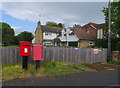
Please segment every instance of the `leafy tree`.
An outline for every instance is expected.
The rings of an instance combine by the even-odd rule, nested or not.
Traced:
[[[63,28],[65,26],[61,23],[58,23],[58,24],[53,21],[50,22],[49,20],[46,24],[46,26],[58,27]]]
[[[14,43],[15,45],[19,45],[19,41],[18,36],[15,36],[14,39]]]
[[[120,37],[120,1],[116,2],[111,2],[111,9],[110,7],[111,11],[111,24],[112,32],[116,34],[119,34]],[[109,8],[107,6],[105,9],[105,6],[103,10],[102,10],[105,16],[106,26],[104,29],[105,33],[107,32],[108,28],[108,21],[109,17],[108,12],[109,12]]]
[[[76,27],[81,28],[81,25],[79,24],[74,24],[73,27]]]
[[[2,24],[2,43],[5,45],[10,45],[14,43],[14,31],[9,24],[5,23],[1,22],[3,23],[0,23],[1,26]]]
[[[27,41],[31,42],[34,37],[32,33],[27,31],[23,31],[25,32],[22,32],[15,37],[16,43],[20,42],[21,41]]]
[[[60,23],[58,24],[60,28],[64,28],[64,24]]]

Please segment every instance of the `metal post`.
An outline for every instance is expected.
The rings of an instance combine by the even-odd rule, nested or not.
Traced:
[[[109,14],[108,12],[109,16],[109,21],[108,24],[109,22],[108,26],[109,30],[108,28],[108,61],[111,61],[111,1],[109,0]]]
[[[28,56],[22,56],[22,69],[23,69],[27,70],[28,66]]]
[[[67,45],[67,32],[66,34],[66,47]]]
[[[39,69],[40,67],[40,60],[36,60],[35,63],[36,63],[36,67],[35,70]]]
[[[66,46],[68,46],[68,31],[66,29]]]

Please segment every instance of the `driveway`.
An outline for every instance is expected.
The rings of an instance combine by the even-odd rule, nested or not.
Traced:
[[[73,74],[59,76],[49,77],[34,78],[22,79],[18,79],[10,81],[3,82],[3,86],[118,86],[118,70],[113,70],[115,71],[108,71],[92,72],[81,72]]]

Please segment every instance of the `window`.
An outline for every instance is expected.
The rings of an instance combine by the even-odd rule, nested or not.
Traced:
[[[47,35],[49,34],[45,32],[45,35]]]
[[[43,45],[52,45],[52,42],[50,41],[45,41],[44,40]]]
[[[86,32],[89,33],[89,31]]]
[[[43,43],[46,45],[51,45],[51,43]]]
[[[93,45],[93,43],[91,42],[88,44]]]
[[[47,35],[51,36],[53,34],[50,32],[45,32],[45,35]]]
[[[63,35],[66,36],[66,34]]]
[[[50,32],[47,34],[51,36],[53,34]]]

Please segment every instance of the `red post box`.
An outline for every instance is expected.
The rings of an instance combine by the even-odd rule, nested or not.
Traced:
[[[43,45],[38,44],[34,44],[32,47],[33,56],[33,60],[37,61],[38,60],[43,60]]]
[[[26,41],[22,41],[21,43],[20,41],[20,55],[23,56],[30,56],[30,48],[31,42]]]

